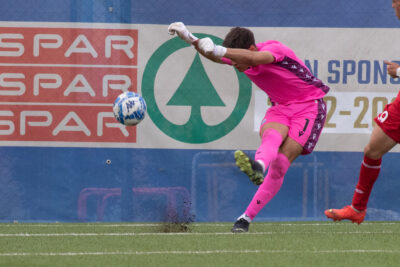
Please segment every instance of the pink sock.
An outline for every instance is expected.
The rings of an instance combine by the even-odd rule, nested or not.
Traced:
[[[282,142],[282,136],[277,130],[270,128],[265,130],[262,136],[261,144],[257,150],[255,156],[255,161],[262,161],[264,165],[264,171],[266,170],[271,161],[275,159],[277,155],[278,151],[279,148]]]
[[[279,153],[275,159],[271,163],[266,176],[263,183],[259,187],[251,202],[244,213],[249,216],[252,220],[269,201],[274,197],[281,187],[284,179],[284,176],[290,166],[290,162],[287,157],[283,153]]]

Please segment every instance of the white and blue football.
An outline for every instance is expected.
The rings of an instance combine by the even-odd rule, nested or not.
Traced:
[[[116,119],[121,123],[127,126],[131,126],[136,125],[142,121],[145,117],[146,111],[147,109],[145,101],[141,95],[137,93],[128,91],[119,95],[115,101],[113,105],[113,112]]]

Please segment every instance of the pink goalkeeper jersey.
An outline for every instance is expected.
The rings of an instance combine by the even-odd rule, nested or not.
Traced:
[[[270,40],[265,42],[256,44],[259,51],[269,51],[275,58],[274,62],[270,64],[264,64],[251,67],[244,72],[258,87],[267,93],[273,103],[286,104],[301,102],[323,98],[325,94],[329,91],[329,87],[322,83],[322,81],[312,75],[312,73],[290,48],[277,41]],[[228,64],[232,64],[228,58],[221,59]]]

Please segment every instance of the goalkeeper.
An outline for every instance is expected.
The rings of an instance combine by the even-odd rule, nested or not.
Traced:
[[[226,36],[222,46],[215,45],[210,38],[199,39],[190,33],[182,22],[174,22],[167,28],[170,34],[176,34],[186,42],[194,46],[197,51],[208,59],[218,63],[231,65],[244,74],[269,96],[273,106],[268,109],[261,123],[260,130],[261,143],[255,154],[254,160],[240,150],[235,151],[236,165],[248,176],[252,182],[259,186],[257,191],[244,213],[237,218],[231,232],[247,232],[251,222],[264,206],[274,197],[281,187],[286,173],[291,163],[301,154],[308,154],[312,152],[318,140],[326,118],[326,105],[322,99],[330,89],[324,83],[317,79],[291,49],[278,41],[268,41],[255,44],[254,34],[249,29],[238,27],[232,28]]]

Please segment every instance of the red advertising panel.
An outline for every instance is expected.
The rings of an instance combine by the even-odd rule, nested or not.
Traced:
[[[113,116],[112,109],[112,104],[118,95],[124,91],[137,91],[137,52],[138,35],[137,30],[121,29],[56,28],[26,28],[0,27],[0,141],[12,141],[71,142],[75,144],[80,142],[103,143],[136,143],[136,127],[126,127],[118,123]]]
[[[134,127],[126,127],[115,120],[111,106],[76,106],[56,105],[52,106],[40,105],[17,105],[2,105],[0,111],[0,141],[50,141],[97,142],[132,142],[136,142],[136,132]]]
[[[57,64],[65,64],[112,65],[137,65],[137,46],[138,34],[137,30],[121,29],[98,29],[76,28],[11,28],[0,28],[0,62],[5,63]]]
[[[35,66],[0,66],[0,102],[46,102],[69,103],[112,103],[122,91],[137,91],[137,69],[121,68],[104,68],[82,67],[42,67],[34,65]]]

